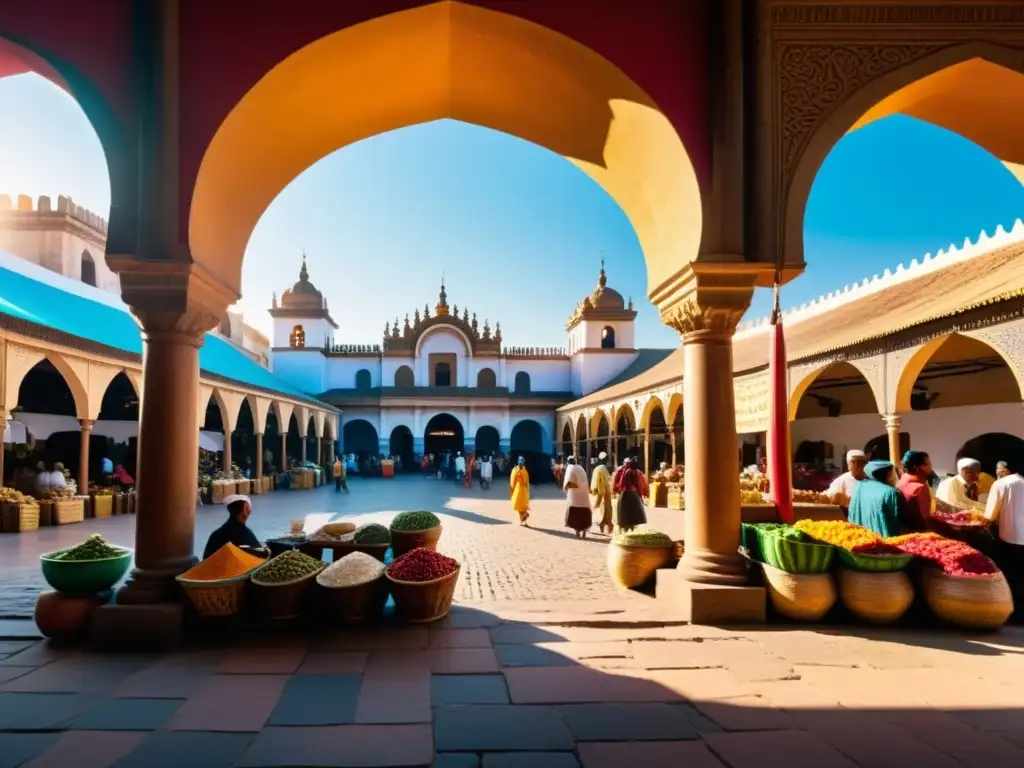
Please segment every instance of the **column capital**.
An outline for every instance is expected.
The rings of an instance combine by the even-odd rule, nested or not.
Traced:
[[[95,423],[95,420],[87,419],[79,419],[80,426],[82,431],[91,431]]]
[[[740,320],[749,307],[760,271],[756,265],[742,262],[692,262],[672,286],[663,286],[652,293],[652,298],[658,305],[662,321],[678,332],[686,343],[687,337],[716,338],[731,338]]]
[[[122,296],[141,325],[144,335],[163,334],[180,336],[200,346],[206,332],[217,326],[223,314],[239,297],[236,291],[220,281],[199,265],[184,261],[147,259],[129,255],[107,255],[108,266],[120,277]]]
[[[897,414],[884,414],[882,417],[887,429],[899,429],[901,426],[901,416]]]

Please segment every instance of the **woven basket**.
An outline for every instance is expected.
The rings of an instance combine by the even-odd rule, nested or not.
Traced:
[[[658,568],[665,566],[671,558],[675,548],[675,544],[663,547],[628,546],[612,542],[608,544],[607,565],[609,574],[616,586],[622,589],[629,589],[642,585],[652,577]]]
[[[182,587],[198,615],[205,618],[233,617],[240,614],[244,607],[246,590],[248,586],[250,573],[241,576],[213,581],[200,581],[184,579],[179,576],[177,580]]]
[[[53,502],[53,524],[60,525],[83,522],[85,518],[83,499],[77,498],[57,501]]]
[[[278,584],[260,583],[258,579],[258,569],[250,577],[253,589],[253,602],[262,617],[274,620],[285,620],[297,618],[302,614],[311,590],[315,584],[316,577],[327,565],[323,565],[317,570],[298,579]]]
[[[778,613],[788,618],[799,621],[816,622],[821,620],[835,604],[837,597],[835,585],[830,574],[790,574],[772,567],[766,564],[762,564],[768,594],[772,604]]]
[[[913,555],[873,555],[853,552],[841,547],[836,547],[838,555],[842,562],[851,569],[864,572],[889,572],[905,570],[913,559]]]
[[[398,580],[386,575],[391,594],[394,600],[396,614],[401,620],[411,623],[425,623],[439,620],[447,616],[451,607],[457,582],[461,569],[461,565],[452,574],[429,582],[411,582]]]
[[[432,528],[421,531],[390,531],[392,544],[393,557],[396,558],[416,548],[422,547],[436,552],[438,542],[444,528],[440,524]]]
[[[1014,611],[1013,598],[1008,584],[1003,574],[976,576],[954,576],[946,574],[934,567],[921,568],[921,587],[926,602],[935,615],[945,621],[965,628],[994,630],[1004,625]]]
[[[27,504],[8,502],[2,502],[0,506],[0,532],[7,533],[16,533],[33,531],[38,529],[40,525],[40,508],[38,504]]]
[[[915,594],[911,581],[903,570],[869,572],[840,567],[837,575],[841,600],[846,608],[857,618],[876,624],[886,624],[895,622],[904,616],[913,603]]]
[[[389,583],[383,574],[378,578],[362,584],[344,587],[330,587],[322,584],[318,575],[317,580],[319,596],[319,606],[324,619],[346,622],[355,622],[378,618],[386,605],[390,591]]]

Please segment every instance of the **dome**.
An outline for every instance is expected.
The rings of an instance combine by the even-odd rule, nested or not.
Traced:
[[[290,289],[286,289],[282,295],[280,304],[282,308],[291,309],[308,308],[323,309],[325,305],[322,293],[310,282],[304,255],[299,275],[299,279]]]
[[[589,317],[596,318],[607,318],[634,319],[636,314],[632,300],[627,303],[621,294],[616,290],[607,286],[607,277],[602,259],[597,285],[591,293],[583,298],[577,305],[567,324],[565,329],[570,330],[583,320]]]
[[[621,311],[625,310],[625,301],[621,294],[614,289],[607,287],[607,279],[603,264],[599,274],[598,284],[589,298],[591,306],[595,309],[607,311]]]

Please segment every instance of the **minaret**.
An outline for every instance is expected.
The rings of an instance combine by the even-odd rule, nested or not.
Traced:
[[[447,316],[449,313],[449,308],[447,304],[447,296],[444,282],[442,277],[441,286],[439,296],[439,301],[435,308],[435,314],[438,316]]]

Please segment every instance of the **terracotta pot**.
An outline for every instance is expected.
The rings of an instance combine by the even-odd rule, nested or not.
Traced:
[[[34,619],[39,629],[46,637],[57,640],[75,640],[84,637],[88,629],[92,610],[109,601],[109,593],[98,595],[70,595],[55,591],[48,591],[40,594],[35,607]]]

